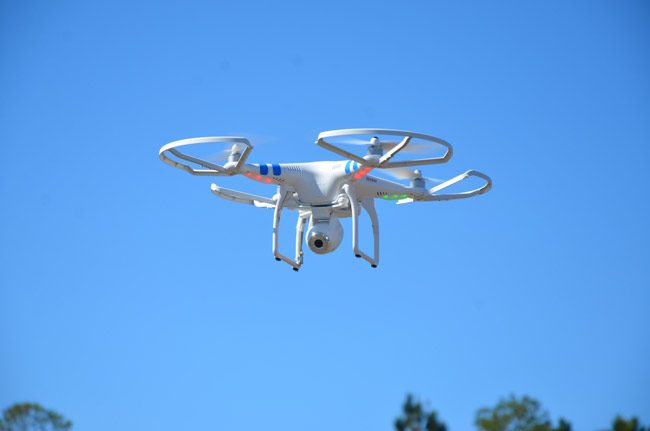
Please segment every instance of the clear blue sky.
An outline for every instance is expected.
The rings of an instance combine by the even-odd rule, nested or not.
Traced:
[[[31,399],[72,417],[78,430],[268,429],[273,430],[390,430],[406,393],[412,391],[437,410],[453,431],[471,430],[475,410],[511,393],[535,396],[555,417],[566,416],[578,431],[605,428],[615,414],[636,415],[650,423],[650,213],[647,190],[650,178],[650,5],[646,1],[378,2],[243,2],[19,1],[0,1],[0,136],[3,162],[0,171],[0,405]],[[246,133],[257,145],[250,161],[283,162],[337,159],[312,143],[321,130],[356,127],[399,128],[437,135],[453,143],[456,153],[448,165],[424,169],[430,177],[450,176],[474,167],[491,175],[495,185],[490,194],[466,201],[399,206],[381,202],[382,262],[376,271],[351,255],[349,230],[339,251],[323,257],[306,251],[306,266],[297,274],[271,256],[271,212],[216,199],[208,190],[212,179],[193,177],[159,162],[157,151],[166,142],[187,137]],[[244,178],[220,182],[225,185],[260,191]],[[293,220],[287,217],[285,241],[289,245]]]

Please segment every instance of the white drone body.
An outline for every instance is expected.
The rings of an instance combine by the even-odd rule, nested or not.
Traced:
[[[302,245],[305,226],[308,220],[307,242],[310,249],[316,254],[326,254],[337,249],[344,235],[339,218],[352,217],[352,247],[354,255],[367,261],[375,269],[379,261],[379,227],[374,199],[393,200],[400,204],[422,201],[437,201],[467,198],[485,193],[492,187],[491,178],[473,169],[430,188],[426,188],[426,180],[419,170],[411,171],[407,167],[444,163],[452,156],[452,146],[444,140],[431,136],[412,132],[386,129],[345,129],[320,133],[317,144],[346,158],[344,161],[327,161],[303,163],[247,164],[246,161],[253,147],[245,137],[207,137],[186,139],[172,142],[162,147],[159,153],[161,160],[170,165],[200,176],[226,176],[241,175],[258,182],[277,186],[277,194],[269,198],[220,187],[215,184],[211,186],[212,193],[222,198],[263,208],[274,208],[272,249],[275,260],[287,262],[297,272],[303,263]],[[281,213],[284,208],[298,211],[295,256],[292,260],[279,251],[278,242]],[[228,153],[228,161],[223,165],[181,152],[182,147],[209,143],[233,143]],[[406,152],[418,142],[439,145],[446,151],[442,156],[403,161],[390,161],[401,151]],[[359,214],[363,207],[371,219],[374,242],[372,257],[359,249]],[[360,157],[327,140],[343,139],[343,143],[355,135],[374,135],[369,141],[363,143],[368,145],[367,155]],[[476,189],[457,193],[445,194],[439,192],[471,176],[482,178],[484,184]],[[397,171],[411,180],[411,185],[406,185],[370,175],[372,169],[387,169],[389,173]],[[399,141],[382,141],[375,135],[400,137]],[[170,154],[182,161],[173,160]],[[205,168],[199,170],[191,165]]]

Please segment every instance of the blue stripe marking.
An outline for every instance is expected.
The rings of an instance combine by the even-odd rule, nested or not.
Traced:
[[[281,174],[281,168],[279,164],[274,164],[272,165],[273,175],[276,176],[280,176]]]
[[[352,164],[353,165],[352,170],[354,171],[358,170],[359,164],[355,161],[353,161]]]
[[[346,174],[350,174],[350,165],[352,162],[353,161],[349,160],[346,162],[345,169]]]
[[[265,164],[261,164],[259,165],[260,175],[267,175],[268,173],[268,166]]]

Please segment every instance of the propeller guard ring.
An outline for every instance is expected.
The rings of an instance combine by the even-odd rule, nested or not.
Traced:
[[[159,156],[162,161],[169,165],[183,170],[193,175],[202,176],[214,176],[233,175],[245,161],[253,147],[247,139],[243,137],[229,136],[216,136],[214,137],[201,137],[184,139],[171,142],[163,146],[159,152]],[[243,144],[245,148],[235,166],[232,170],[224,167],[183,153],[178,148],[185,146],[201,144],[207,143],[226,143]],[[189,165],[169,158],[167,153],[171,153],[177,158],[203,167],[208,169],[196,169]]]
[[[385,135],[415,138],[436,143],[448,149],[442,157],[416,159],[408,161],[403,161],[393,162],[387,161],[375,167],[380,168],[387,168],[413,166],[446,163],[451,157],[453,153],[453,148],[447,141],[433,136],[409,131],[390,129],[358,128],[356,129],[341,129],[322,132],[318,135],[316,144],[347,158],[354,160],[361,164],[367,164],[366,160],[327,141],[326,138],[360,135]]]

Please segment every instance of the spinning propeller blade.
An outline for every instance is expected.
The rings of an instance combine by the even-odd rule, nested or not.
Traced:
[[[409,180],[422,179],[426,182],[432,184],[439,184],[445,181],[444,180],[435,178],[426,177],[422,176],[421,170],[412,170],[408,168],[404,167],[399,167],[397,168],[392,168],[384,169],[383,171],[397,179],[405,180]]]
[[[234,144],[231,147],[214,153],[209,154],[203,157],[206,160],[212,162],[221,162],[228,161],[229,157],[233,154],[237,153],[237,152],[241,153],[245,147]]]
[[[248,131],[233,131],[234,135],[242,136],[246,136],[247,138],[254,146],[271,144],[278,143],[279,139],[275,136],[271,135],[267,135],[256,133],[252,133]]]
[[[410,143],[401,151],[405,153],[420,154],[429,153],[438,146],[435,142],[416,142]],[[371,139],[364,139],[351,137],[341,141],[342,144],[359,145],[372,145]],[[380,141],[383,151],[387,152],[400,143],[399,141]]]
[[[399,167],[395,168],[390,168],[382,170],[394,178],[404,180],[409,179],[413,179],[416,175],[413,169],[403,167]]]

